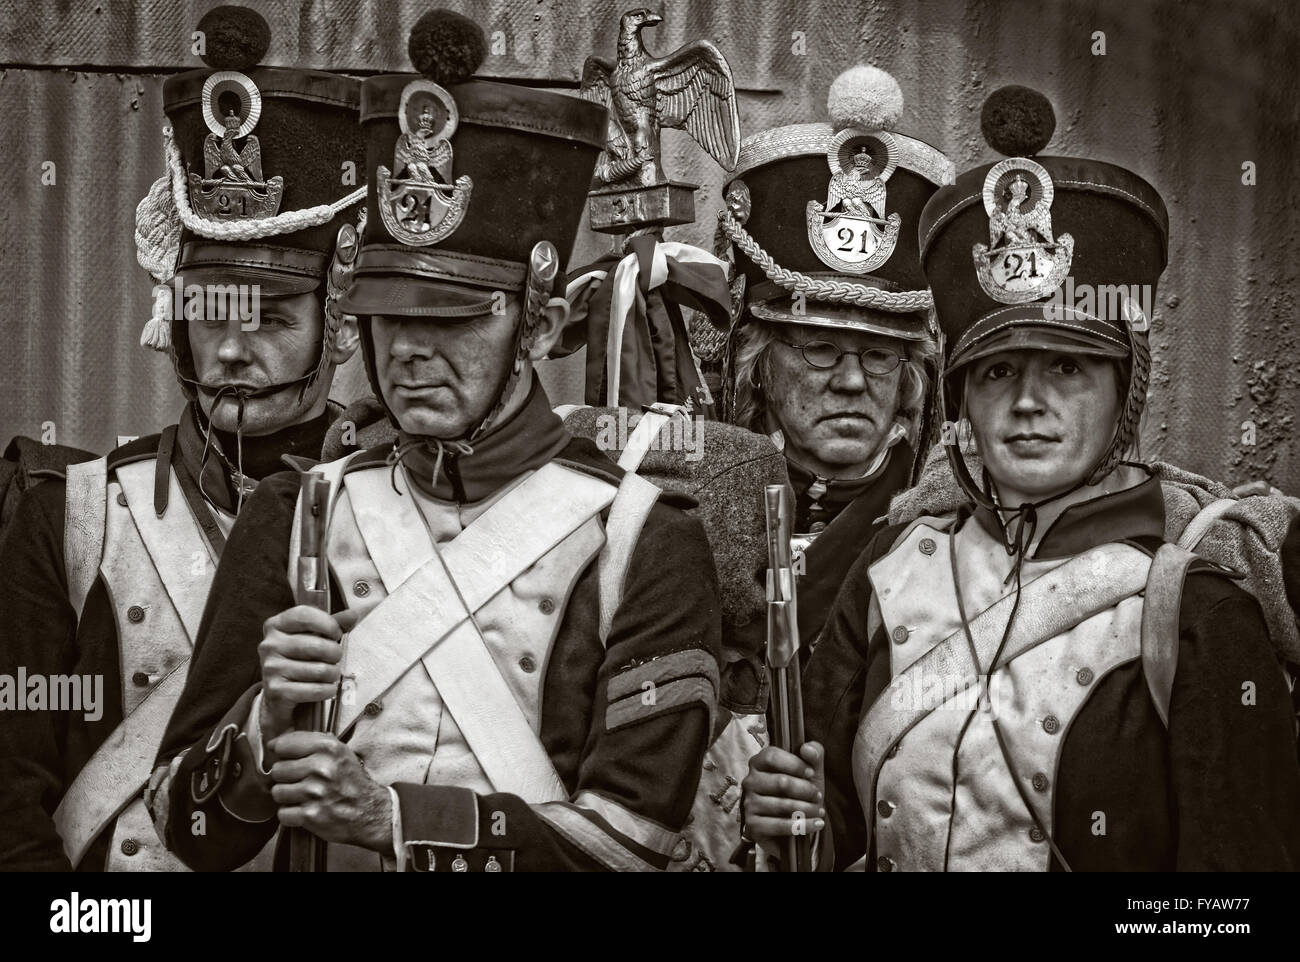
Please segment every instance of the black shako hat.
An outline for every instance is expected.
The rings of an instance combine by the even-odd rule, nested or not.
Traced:
[[[480,65],[486,49],[481,27],[464,17],[439,9],[426,14],[413,28],[408,51],[419,74],[384,75],[364,80],[361,90],[361,123],[365,140],[368,190],[366,226],[350,289],[343,298],[343,309],[355,315],[400,315],[461,319],[488,314],[500,292],[524,292],[534,245],[547,240],[567,260],[585,210],[593,168],[606,140],[606,109],[581,99],[527,87],[467,79]]]
[[[920,217],[919,249],[944,341],[945,417],[955,422],[960,413],[961,387],[954,373],[971,361],[998,351],[1028,348],[1065,350],[1125,359],[1131,363],[1125,404],[1113,443],[1092,477],[1094,481],[1108,473],[1136,437],[1149,377],[1148,331],[1158,280],[1167,263],[1169,216],[1155,187],[1123,167],[1091,159],[1039,155],[1056,128],[1053,107],[1044,95],[1027,87],[1008,86],[991,93],[982,110],[981,127],[988,144],[1008,158],[964,172],[930,199]]]
[[[285,297],[323,289],[325,333],[321,351],[302,376],[257,393],[308,384],[325,365],[326,350],[342,326],[338,300],[358,244],[353,220],[363,208],[364,145],[357,125],[360,82],[320,71],[255,67],[269,47],[270,29],[259,13],[241,6],[216,6],[197,23],[204,45],[201,55],[208,67],[167,78],[163,87],[163,109],[170,124],[163,129],[166,171],[136,208],[137,259],[156,281],[179,288],[223,289],[230,297],[242,287],[255,289],[259,298]],[[185,397],[194,399],[196,383],[185,320],[175,301],[156,289],[153,315],[141,334],[141,345],[169,353]]]
[[[170,76],[163,85],[163,106],[185,174],[188,204],[200,223],[197,230],[185,225],[175,272],[188,283],[257,283],[264,298],[316,290],[324,282],[341,225],[356,218],[364,169],[364,146],[357,126],[360,85],[355,79],[318,71],[253,66],[265,53],[271,39],[265,20],[246,7],[216,7],[198,22],[205,41],[204,61],[213,67]]]
[[[860,65],[843,72],[831,86],[827,105],[833,123],[796,124],[762,131],[744,140],[735,174],[724,189],[728,210],[720,215],[723,229],[739,252],[736,261],[745,278],[745,306],[756,319],[873,332],[914,341],[927,336],[930,302],[916,247],[915,228],[921,209],[940,185],[952,183],[955,170],[947,156],[929,144],[891,130],[901,115],[903,100],[896,79],[874,66]],[[804,301],[796,308],[794,298],[801,293]]]

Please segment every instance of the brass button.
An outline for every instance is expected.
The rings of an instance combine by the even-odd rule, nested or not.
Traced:
[[[136,854],[139,850],[139,843],[130,837],[122,841],[120,847],[123,854],[130,856]]]
[[[119,491],[116,496],[116,502],[119,506],[123,507],[127,507],[127,500],[125,495],[123,492]]]
[[[1079,685],[1084,686],[1091,684],[1095,677],[1092,669],[1086,667],[1079,669],[1076,675],[1076,680]]]
[[[886,856],[880,856],[877,860],[877,869],[881,872],[892,872],[896,866],[896,863],[890,858]]]
[[[811,524],[810,527],[810,533],[818,533],[825,529],[825,522],[818,521]]]
[[[1037,843],[1042,843],[1045,839],[1045,833],[1036,825],[1029,831],[1029,836],[1032,842]]]
[[[1059,720],[1053,715],[1049,714],[1042,720],[1042,726],[1045,732],[1052,735],[1056,734],[1059,730],[1060,726]]]
[[[361,597],[366,597],[370,592],[370,586],[368,582],[364,580],[356,580],[353,585],[353,591],[356,596]]]
[[[144,609],[138,605],[131,605],[127,611],[127,617],[130,622],[137,623],[143,621],[145,614]]]
[[[144,687],[148,685],[150,680],[148,674],[142,671],[133,672],[132,681],[136,686]]]
[[[877,804],[877,811],[880,818],[889,818],[897,806],[893,803],[886,800],[880,800]]]
[[[376,701],[371,701],[364,707],[364,714],[369,717],[376,717],[382,710],[382,704]]]
[[[1037,772],[1032,776],[1031,783],[1033,788],[1039,792],[1045,792],[1050,784],[1048,778],[1043,772]]]
[[[522,670],[527,673],[533,673],[536,669],[536,661],[529,655],[523,655],[519,661],[519,665]]]
[[[232,776],[235,778],[239,778],[242,772],[242,765],[238,762],[232,762]]]
[[[910,633],[908,628],[900,625],[896,627],[892,630],[891,635],[893,642],[897,644],[902,644],[907,641]]]
[[[927,537],[921,539],[918,546],[921,553],[928,556],[934,554],[937,549],[936,542],[932,539]]]
[[[539,610],[545,615],[551,615],[556,607],[553,600],[549,598],[543,598],[539,603]]]

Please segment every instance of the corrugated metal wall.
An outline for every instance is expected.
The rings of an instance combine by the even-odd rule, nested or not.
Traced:
[[[978,112],[985,93],[1009,81],[1038,86],[1057,104],[1058,128],[1049,152],[1093,156],[1130,167],[1157,184],[1172,218],[1171,264],[1162,284],[1152,335],[1156,364],[1144,435],[1145,451],[1234,482],[1260,476],[1294,492],[1300,489],[1300,449],[1294,428],[1300,382],[1295,312],[1300,239],[1295,151],[1300,121],[1296,72],[1300,7],[1286,0],[1058,0],[823,2],[678,0],[663,5],[666,22],[646,35],[652,51],[665,52],[696,36],[714,39],[729,58],[740,89],[742,133],[784,123],[824,119],[824,90],[841,67],[863,60],[895,72],[908,99],[900,129],[944,148],[961,169],[991,158],[978,133]],[[75,0],[37,4],[0,2],[0,328],[10,349],[0,367],[0,439],[55,423],[58,441],[103,449],[116,433],[146,434],[173,417],[180,399],[164,359],[135,346],[149,307],[149,281],[134,262],[133,208],[161,171],[161,74],[198,65],[189,53],[190,31],[212,2]],[[573,87],[589,53],[611,56],[618,16],[634,0],[441,1],[482,21],[496,47],[480,74]],[[430,3],[347,0],[249,0],[266,15],[275,36],[266,63],[366,73],[406,69],[405,32]],[[670,173],[704,185],[697,197],[698,223],[674,236],[708,247],[721,176],[683,136],[665,136]],[[364,386],[352,364],[337,383],[336,395],[348,396]],[[604,242],[584,234],[575,257],[592,257]],[[1257,185],[1242,185],[1242,164],[1255,164]],[[56,183],[42,184],[44,162],[54,162]],[[1242,443],[1247,420],[1255,424],[1255,445]],[[1095,55],[1097,31],[1104,33],[1105,55]]]

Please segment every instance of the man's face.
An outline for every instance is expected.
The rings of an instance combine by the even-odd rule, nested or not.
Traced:
[[[999,352],[971,363],[966,382],[966,407],[983,461],[1004,505],[1011,506],[1038,501],[1070,489],[1090,474],[1111,442],[1121,409],[1119,373],[1114,361],[1096,356],[1037,350]]]
[[[488,314],[457,323],[423,317],[373,316],[371,326],[377,374],[384,400],[404,430],[409,433],[447,439],[463,437],[484,420],[499,394],[512,363],[519,306],[512,302],[504,314]]]
[[[224,321],[225,310],[214,312],[219,316],[186,322],[191,356],[200,387],[198,399],[203,411],[218,430],[235,431],[238,419],[238,402],[225,395],[213,412],[213,403],[218,387],[233,386],[251,391],[298,378],[320,358],[324,333],[323,298],[318,291],[288,297],[259,299],[256,329],[242,330],[239,316]],[[246,401],[242,428],[246,435],[265,435],[308,419],[321,409],[330,378],[319,378],[299,404],[297,387]]]
[[[770,416],[784,434],[788,455],[797,463],[823,477],[860,477],[876,454],[897,413],[902,364],[884,376],[865,373],[858,355],[844,353],[832,369],[817,369],[807,363],[799,349],[790,345],[825,340],[848,352],[879,348],[896,355],[904,355],[903,342],[881,335],[803,325],[780,325],[769,352],[764,390]]]

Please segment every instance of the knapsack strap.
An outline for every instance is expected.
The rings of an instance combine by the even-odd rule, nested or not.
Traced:
[[[1227,498],[1214,501],[1202,508],[1191,520],[1184,529],[1177,542],[1177,546],[1191,551],[1195,549],[1208,532],[1211,526],[1222,517],[1224,513],[1237,503],[1236,499]]]
[[[660,487],[630,471],[625,473],[611,507],[606,528],[606,541],[598,557],[599,637],[603,645],[607,645],[615,613],[621,603],[628,567],[646,518],[661,494]]]
[[[646,409],[629,437],[625,448],[618,460],[618,465],[626,471],[633,472],[637,471],[653,443],[658,437],[662,428],[676,416],[685,416],[687,412],[683,406],[657,402]]]
[[[1148,573],[1141,624],[1141,651],[1143,671],[1155,708],[1166,728],[1169,723],[1169,708],[1179,649],[1179,625],[1183,588],[1188,568],[1199,557],[1182,546],[1166,543],[1157,550]]]

